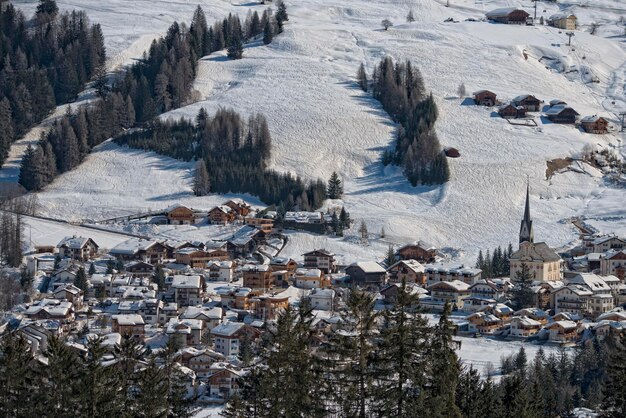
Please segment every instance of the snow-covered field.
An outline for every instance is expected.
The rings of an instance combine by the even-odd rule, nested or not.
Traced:
[[[619,134],[587,135],[571,127],[539,122],[539,128],[516,127],[493,115],[491,109],[467,105],[455,95],[458,85],[465,82],[468,92],[486,87],[504,100],[526,92],[547,101],[560,97],[583,115],[600,114],[616,124],[618,111],[626,111],[626,45],[618,21],[626,12],[626,5],[620,0],[570,1],[581,26],[567,48],[567,36],[557,29],[464,21],[468,18],[481,18],[486,10],[516,3],[531,12],[531,2],[451,0],[451,8],[435,1],[357,0],[339,2],[335,0],[286,0],[291,21],[269,47],[257,43],[246,49],[242,61],[229,61],[221,53],[202,59],[195,87],[204,99],[163,117],[193,117],[201,106],[213,111],[220,106],[230,106],[243,113],[262,112],[267,116],[274,141],[272,167],[305,176],[326,178],[336,169],[345,180],[344,204],[355,220],[366,220],[370,232],[378,233],[383,226],[387,237],[364,248],[352,237],[345,241],[293,233],[284,254],[298,256],[312,247],[327,247],[347,259],[382,257],[388,241],[398,244],[421,239],[442,247],[462,248],[461,259],[473,262],[477,250],[515,242],[522,212],[526,175],[531,182],[531,208],[535,221],[535,237],[560,248],[578,237],[568,218],[581,215],[603,232],[626,232],[626,191],[606,186],[597,170],[588,168],[586,173],[560,173],[546,181],[546,160],[579,155],[585,144],[595,144],[625,153]],[[81,167],[61,177],[39,195],[44,213],[72,219],[99,219],[163,207],[178,202],[201,208],[222,202],[223,197],[193,198],[191,191],[191,165],[151,154],[104,144]],[[462,158],[451,160],[452,180],[446,186],[411,188],[397,169],[383,167],[379,160],[383,150],[391,145],[396,128],[374,99],[356,88],[353,77],[359,64],[364,61],[369,71],[385,55],[413,61],[420,69],[441,110],[437,128],[441,144],[458,148]],[[202,5],[209,21],[233,11],[244,17],[250,8],[262,10],[263,6],[217,0],[184,2],[111,0],[105,4],[88,0],[59,1],[60,8],[85,8],[93,21],[102,23],[112,68],[135,59],[154,37],[162,34],[174,19],[189,21],[197,3]],[[565,74],[546,67],[544,56],[577,72]],[[537,15],[547,17],[564,6],[541,4]],[[396,25],[386,32],[379,28],[381,19],[388,18]],[[592,21],[602,24],[595,36],[585,32]],[[404,18],[411,7],[418,21],[407,25]],[[36,1],[16,2],[31,12]],[[600,83],[584,83],[594,75]],[[459,23],[443,23],[450,16]]]

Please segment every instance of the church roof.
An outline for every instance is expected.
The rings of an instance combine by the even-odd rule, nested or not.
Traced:
[[[548,262],[557,261],[561,259],[559,255],[544,242],[534,243],[527,242],[520,244],[519,250],[513,253],[510,257],[511,260],[526,261],[539,261]]]

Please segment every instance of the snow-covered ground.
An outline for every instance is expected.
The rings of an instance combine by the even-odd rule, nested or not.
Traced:
[[[493,109],[472,106],[456,97],[457,86],[463,82],[470,92],[484,87],[497,93],[502,101],[527,92],[547,101],[560,97],[583,115],[600,114],[616,124],[618,111],[625,111],[626,52],[618,21],[626,12],[626,6],[620,0],[569,1],[582,29],[572,39],[572,48],[567,47],[567,36],[559,29],[464,21],[468,18],[481,18],[486,10],[511,4],[508,0],[483,1],[451,0],[451,8],[435,1],[355,0],[346,3],[335,0],[286,1],[291,21],[269,47],[258,44],[246,49],[242,60],[229,61],[221,53],[202,59],[195,87],[205,99],[163,117],[193,117],[201,106],[213,111],[220,106],[230,106],[243,113],[262,112],[267,116],[274,141],[272,167],[305,176],[326,178],[336,169],[345,181],[344,204],[354,220],[365,220],[371,233],[386,229],[386,238],[362,248],[353,237],[341,240],[298,233],[292,235],[284,254],[297,256],[311,247],[325,247],[348,259],[382,257],[388,241],[398,244],[421,239],[439,246],[463,249],[460,258],[472,263],[477,250],[515,242],[523,205],[526,175],[531,182],[531,204],[536,238],[559,248],[576,239],[576,231],[566,219],[582,215],[600,231],[626,233],[626,191],[606,186],[598,171],[558,174],[546,181],[546,160],[579,155],[585,144],[595,144],[625,153],[619,134],[587,135],[573,128],[538,121],[538,128],[512,126],[492,113]],[[45,213],[60,217],[98,219],[164,207],[176,201],[198,207],[220,203],[224,197],[193,198],[191,191],[191,164],[104,143],[79,168],[59,178],[39,195]],[[369,71],[384,55],[411,60],[421,71],[441,110],[437,128],[441,144],[458,148],[462,158],[451,160],[452,180],[444,186],[411,188],[397,169],[380,164],[381,152],[392,144],[395,127],[376,101],[356,88],[353,77],[359,64],[364,61]],[[219,0],[186,2],[154,1],[111,1],[104,4],[87,0],[58,1],[61,8],[85,8],[93,21],[102,23],[113,68],[136,58],[151,39],[163,33],[174,19],[189,21],[196,5],[201,3],[210,21],[231,11],[246,15],[251,3],[235,4]],[[566,6],[541,4],[537,15],[546,17]],[[602,23],[596,36],[584,32],[592,21]],[[379,28],[383,17],[396,23],[388,32]],[[404,18],[411,7],[418,21],[407,25]],[[35,2],[16,2],[32,10]],[[532,2],[519,3],[531,13]],[[579,71],[565,74],[553,68]],[[443,23],[450,16],[459,23]],[[600,83],[585,83],[594,76]]]

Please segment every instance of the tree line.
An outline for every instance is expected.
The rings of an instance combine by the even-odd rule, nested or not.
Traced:
[[[438,114],[438,110],[432,94],[427,94],[420,71],[408,60],[404,63],[394,63],[390,57],[386,57],[375,67],[372,77],[371,86],[373,97],[380,101],[383,108],[395,122],[400,124],[396,138],[394,151],[386,151],[383,157],[383,163],[401,166],[407,178],[413,186],[443,184],[449,180],[450,174],[447,160],[434,129]],[[358,82],[361,88],[366,91],[371,87],[363,63],[357,73]]]
[[[594,339],[573,354],[563,352],[547,355],[540,349],[533,361],[527,359],[524,351],[502,360],[502,378],[497,381],[460,362],[455,352],[454,327],[449,320],[449,305],[444,311],[438,323],[432,326],[419,312],[418,301],[402,284],[394,308],[381,312],[374,309],[375,301],[372,295],[356,290],[348,296],[342,324],[345,328],[334,333],[327,342],[320,342],[312,328],[313,317],[306,302],[298,311],[288,308],[279,316],[275,325],[269,327],[261,342],[260,356],[249,373],[240,379],[241,393],[231,399],[222,416],[230,418],[297,417],[382,417],[499,418],[518,417],[531,418],[569,416],[575,407],[602,409],[602,417],[621,417],[626,411],[626,396],[622,388],[626,381],[626,337],[608,338],[603,342]]]
[[[475,267],[482,270],[482,276],[488,278],[508,277],[510,274],[510,266],[509,259],[513,252],[512,244],[510,244],[503,250],[500,245],[491,252],[488,249],[484,256],[482,249],[479,252],[475,266]]]
[[[44,352],[45,362],[33,357],[28,343],[17,334],[10,333],[2,337],[0,344],[0,415],[10,417],[111,417],[191,417],[196,409],[193,405],[194,397],[189,395],[186,387],[184,374],[176,360],[176,346],[171,342],[157,354],[147,352],[146,348],[131,337],[124,337],[111,354],[105,348],[101,337],[87,338],[84,352],[71,347],[58,337],[50,337]]]
[[[26,133],[30,128],[43,120],[57,105],[73,101],[84,88],[85,84],[104,71],[106,53],[100,24],[90,24],[86,13],[82,11],[59,13],[56,4],[53,0],[40,0],[35,16],[29,20],[10,3],[4,3],[0,9],[0,165],[4,163],[12,142]]]
[[[202,107],[193,122],[183,118],[179,120],[155,120],[147,124],[145,128],[130,131],[119,136],[114,140],[118,144],[151,151],[186,161],[198,160],[194,185],[194,191],[196,195],[211,193],[248,193],[256,195],[266,203],[287,210],[308,210],[320,208],[326,196],[326,184],[320,179],[308,183],[289,173],[280,173],[267,168],[271,153],[271,136],[265,116],[258,114],[250,116],[247,120],[232,109],[220,109],[211,117]]]

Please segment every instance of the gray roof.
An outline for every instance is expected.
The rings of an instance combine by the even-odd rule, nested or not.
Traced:
[[[519,250],[513,253],[510,258],[515,260],[519,260],[525,257],[530,257],[532,261],[541,261],[548,262],[561,260],[560,256],[544,242],[540,242],[538,243],[522,243]],[[528,246],[528,250],[527,254],[524,254],[524,244]]]

